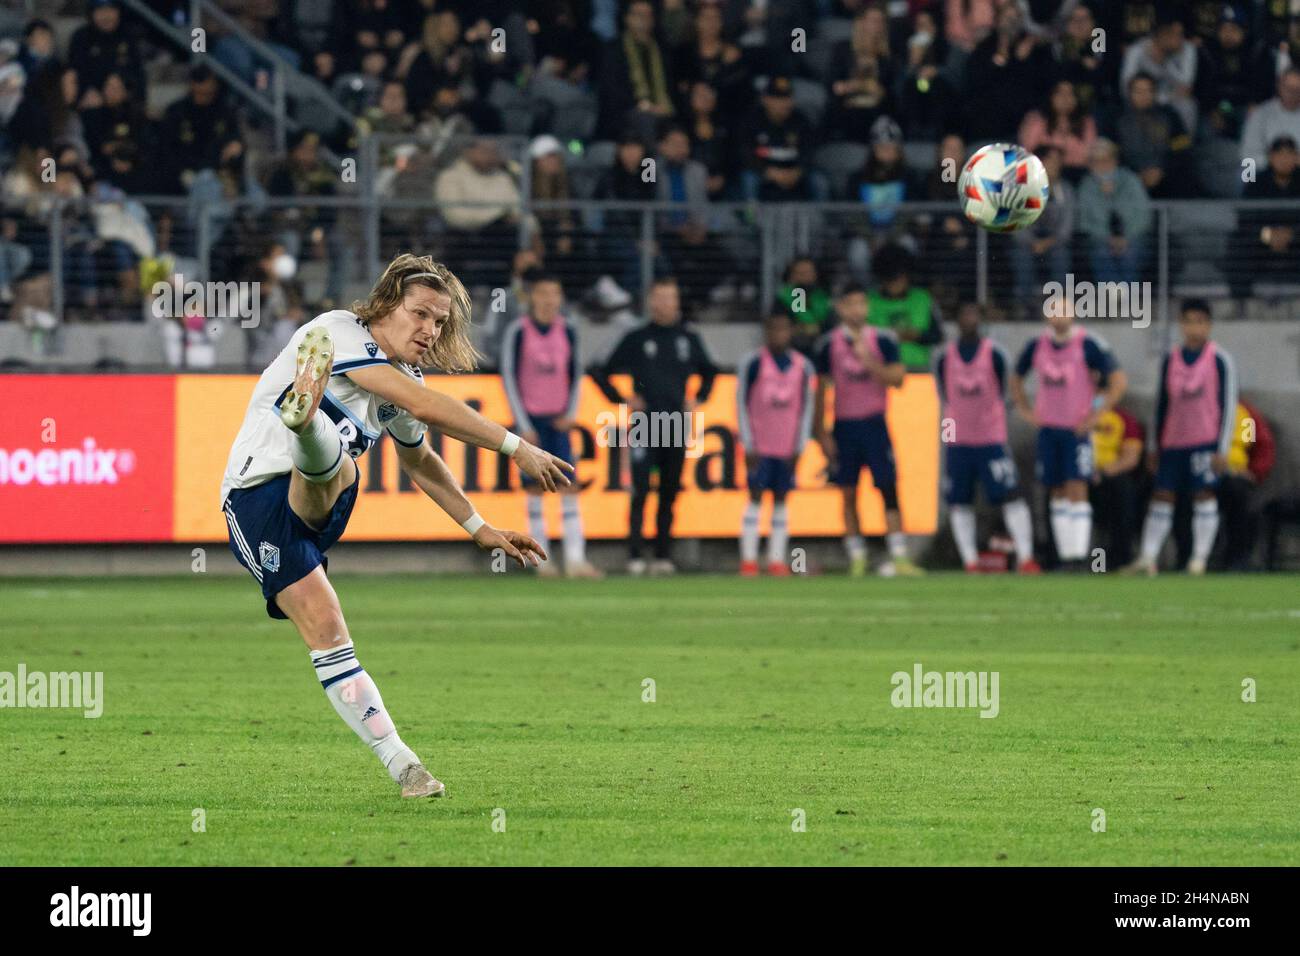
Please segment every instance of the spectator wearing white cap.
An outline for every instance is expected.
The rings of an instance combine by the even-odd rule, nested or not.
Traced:
[[[538,228],[535,238],[540,239],[542,247],[540,251],[549,269],[558,274],[565,285],[574,285],[577,278],[571,274],[580,257],[574,256],[579,249],[577,225],[572,208],[540,208],[534,213]],[[554,135],[544,134],[533,139],[528,150],[531,166],[531,197],[534,201],[567,203],[572,197],[566,166],[563,146]]]

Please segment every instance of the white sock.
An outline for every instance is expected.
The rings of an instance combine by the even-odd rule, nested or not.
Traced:
[[[1073,560],[1075,556],[1073,552],[1073,528],[1070,502],[1064,498],[1058,499],[1053,498],[1050,503],[1050,518],[1057,555],[1062,561]]]
[[[1148,510],[1142,535],[1140,557],[1143,562],[1153,564],[1157,562],[1161,550],[1172,527],[1174,508],[1173,503],[1160,500],[1152,500]]]
[[[528,494],[527,499],[527,509],[529,533],[549,554],[550,544],[547,535],[543,506],[543,501],[540,495]]]
[[[1003,503],[1002,510],[1005,524],[1012,537],[1017,556],[1017,561],[1021,563],[1031,560],[1033,556],[1033,538],[1031,514],[1027,503],[1022,497]]]
[[[760,510],[762,505],[758,502],[750,501],[743,512],[741,540],[741,560],[746,562],[758,560],[760,541]]]
[[[318,409],[310,423],[300,432],[294,433],[296,439],[291,446],[291,455],[295,469],[306,479],[314,483],[325,483],[332,479],[342,467],[344,448],[342,440],[335,425],[324,412]]]
[[[582,517],[578,499],[575,495],[561,495],[561,501],[563,524],[563,534],[565,561],[568,566],[585,562],[585,537],[583,529]]]
[[[1216,539],[1219,522],[1219,511],[1217,499],[1212,498],[1194,503],[1192,527],[1193,533],[1193,544],[1192,555],[1194,560],[1201,562],[1207,561]]]
[[[843,539],[846,552],[850,560],[866,559],[866,543],[860,533],[853,533],[851,534],[846,534]]]
[[[1086,559],[1089,555],[1092,526],[1092,505],[1087,502],[1073,503],[1071,510],[1071,521],[1073,536],[1073,551],[1075,559]]]
[[[771,520],[771,530],[768,545],[768,564],[786,564],[788,559],[787,553],[789,538],[788,517],[787,506],[785,502],[774,502]]]
[[[888,549],[891,559],[902,559],[907,557],[907,536],[903,531],[891,532],[887,534],[887,541]]]
[[[396,782],[405,768],[419,762],[419,758],[400,739],[375,684],[356,659],[353,642],[349,641],[335,648],[311,651],[311,659],[327,696],[340,716],[375,753]]]
[[[973,508],[968,505],[954,505],[950,507],[950,520],[954,537],[963,565],[969,566],[977,563],[976,518]]]

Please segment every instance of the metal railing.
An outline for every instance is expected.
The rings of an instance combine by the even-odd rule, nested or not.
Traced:
[[[1300,202],[1174,201],[1152,203],[1152,228],[1133,240],[1139,252],[1127,266],[1103,262],[1107,238],[1072,235],[1053,253],[1037,254],[1023,236],[993,235],[966,224],[952,203],[904,203],[888,209],[853,203],[779,204],[527,200],[504,206],[481,202],[439,203],[432,198],[441,170],[434,169],[387,195],[232,198],[214,205],[174,196],[133,196],[115,204],[43,194],[39,199],[0,204],[0,218],[18,222],[15,239],[0,239],[0,251],[23,247],[21,275],[0,275],[0,287],[12,293],[36,276],[45,279],[51,291],[38,305],[57,320],[134,317],[112,312],[113,290],[124,292],[124,306],[138,306],[121,273],[156,271],[163,261],[198,281],[238,281],[238,270],[274,237],[300,260],[308,304],[365,290],[392,254],[413,249],[447,260],[475,290],[511,288],[515,254],[521,249],[538,250],[548,269],[562,275],[570,298],[636,302],[657,271],[678,274],[688,309],[704,321],[757,320],[781,290],[785,269],[794,258],[813,257],[820,269],[818,287],[825,291],[844,278],[878,286],[874,266],[884,244],[899,244],[913,253],[912,283],[930,290],[945,311],[960,302],[979,301],[1004,318],[1040,317],[1047,283],[1123,280],[1143,284],[1150,321],[1166,328],[1173,298],[1193,294],[1277,304],[1300,300]]]

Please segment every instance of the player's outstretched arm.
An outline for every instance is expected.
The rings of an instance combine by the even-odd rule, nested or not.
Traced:
[[[438,506],[471,534],[474,541],[484,550],[490,551],[498,547],[522,566],[538,566],[540,562],[548,559],[546,552],[535,540],[518,532],[496,529],[482,520],[445,463],[428,445],[423,443],[414,447],[396,445],[400,464],[416,485]]]
[[[523,472],[538,481],[546,491],[555,491],[559,487],[572,484],[568,476],[575,471],[572,465],[521,439],[513,450],[503,447],[509,433],[504,427],[487,419],[460,400],[426,387],[388,365],[377,365],[352,370],[347,373],[359,386],[401,407],[418,420],[437,429],[443,434],[467,443],[508,453]]]

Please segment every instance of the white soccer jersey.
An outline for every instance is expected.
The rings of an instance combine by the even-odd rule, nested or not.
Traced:
[[[356,385],[347,374],[351,370],[388,363],[418,382],[423,380],[419,369],[395,360],[389,360],[355,314],[342,309],[324,313],[300,327],[261,376],[254,389],[246,414],[229,456],[221,488],[222,503],[231,489],[252,487],[293,470],[291,451],[294,436],[279,418],[279,405],[295,378],[297,348],[308,330],[322,326],[330,332],[335,348],[333,371],[320,407],[335,422],[351,456],[358,459],[386,431],[400,444],[413,448],[423,442],[427,426],[404,410]]]

